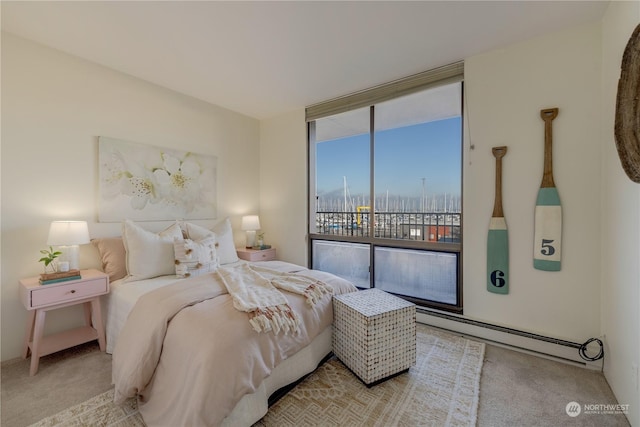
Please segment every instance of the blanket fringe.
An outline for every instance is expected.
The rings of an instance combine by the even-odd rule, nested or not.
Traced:
[[[323,296],[328,294],[331,295],[333,294],[333,289],[321,281],[317,281],[306,288],[304,292],[304,296],[306,297],[307,303],[312,306],[316,304]]]
[[[298,316],[291,308],[288,304],[284,304],[276,306],[261,308],[257,308],[250,313],[250,323],[256,332],[268,332],[272,330],[277,334],[281,331],[286,335],[293,332],[297,332],[300,321]]]

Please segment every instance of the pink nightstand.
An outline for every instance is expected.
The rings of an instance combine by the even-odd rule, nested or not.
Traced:
[[[66,281],[52,284],[40,285],[38,276],[20,280],[20,294],[22,302],[29,312],[29,318],[23,348],[22,357],[26,359],[31,351],[30,376],[36,375],[40,357],[77,345],[97,339],[99,343],[101,351],[105,351],[105,336],[100,303],[100,296],[109,293],[109,282],[108,275],[97,270],[81,270],[81,279]],[[75,305],[83,303],[86,326],[44,337],[43,333],[47,311]]]
[[[260,250],[256,249],[242,248],[237,248],[237,254],[239,258],[248,261],[266,261],[275,260],[276,256],[276,249],[274,248]]]

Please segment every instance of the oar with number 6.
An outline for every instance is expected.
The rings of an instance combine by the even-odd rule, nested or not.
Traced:
[[[495,201],[488,234],[487,247],[487,290],[493,293],[503,294],[507,294],[509,290],[509,256],[508,233],[502,205],[502,159],[508,150],[506,146],[492,148],[492,152],[496,160],[495,193]]]
[[[535,209],[534,248],[534,268],[539,270],[552,271],[560,271],[561,265],[562,210],[559,195],[553,179],[552,156],[552,121],[558,116],[558,108],[540,110],[540,115],[545,124],[544,166],[542,182],[539,190]]]

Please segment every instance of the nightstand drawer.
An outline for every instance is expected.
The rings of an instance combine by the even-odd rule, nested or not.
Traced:
[[[95,279],[93,280],[86,280],[81,282],[55,286],[47,288],[46,285],[39,289],[31,291],[31,306],[34,308],[73,301],[76,300],[104,294],[108,292],[107,281],[104,279]]]
[[[237,252],[239,258],[248,261],[266,261],[275,260],[276,256],[276,248],[271,248],[269,249],[260,250],[248,249],[238,249]]]
[[[39,284],[39,277],[33,277],[20,280],[20,296],[23,304],[27,310],[32,310],[52,306],[56,306],[109,293],[109,282],[108,277],[105,273],[92,269],[87,270],[81,270],[81,279],[72,280],[65,282],[43,285]]]

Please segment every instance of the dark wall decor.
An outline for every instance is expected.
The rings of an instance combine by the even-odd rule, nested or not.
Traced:
[[[633,32],[624,52],[621,67],[621,74],[618,84],[615,119],[615,137],[617,150],[624,170],[628,177],[635,183],[640,183],[640,60],[640,23]]]

